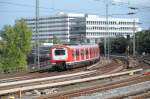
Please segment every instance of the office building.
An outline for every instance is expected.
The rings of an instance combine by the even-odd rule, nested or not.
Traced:
[[[134,33],[140,30],[139,24],[139,19],[137,18],[113,18],[109,17],[108,20],[108,25],[105,17],[101,17],[96,15],[80,14],[76,13],[60,13],[53,16],[43,17],[41,17],[39,19],[38,28],[38,32],[39,36],[36,35],[38,34],[35,31],[35,18],[24,18],[24,19],[29,27],[32,29],[33,33],[32,38],[33,40],[37,39],[37,36],[41,40],[49,40],[53,38],[55,36],[63,42],[78,42],[82,41],[90,43],[97,43],[101,41],[104,37],[110,37],[125,36],[129,35],[132,36],[133,34]]]

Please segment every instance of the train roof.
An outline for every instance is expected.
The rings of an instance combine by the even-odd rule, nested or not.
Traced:
[[[98,45],[96,44],[88,44],[84,45],[55,45],[52,47],[62,47],[73,48],[78,49],[79,48],[83,48],[94,47],[98,47]]]

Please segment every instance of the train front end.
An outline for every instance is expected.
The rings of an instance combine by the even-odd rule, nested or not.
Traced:
[[[65,69],[66,67],[66,62],[68,59],[68,52],[67,48],[63,47],[59,46],[61,47],[58,46],[56,47],[51,48],[50,52],[51,54],[51,59],[50,60],[51,64],[59,69]]]

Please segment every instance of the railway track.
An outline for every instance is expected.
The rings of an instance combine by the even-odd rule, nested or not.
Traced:
[[[107,84],[94,86],[84,89],[78,90],[69,91],[69,92],[60,93],[53,95],[42,96],[35,99],[69,99],[73,97],[76,97],[90,94],[101,91],[112,89],[120,87],[127,86],[133,84],[135,84],[146,81],[149,81],[150,79],[149,75],[145,76],[142,76],[132,77],[128,79],[120,80],[122,81],[112,82]],[[123,99],[119,97],[117,98],[118,97],[114,97],[109,99]]]
[[[141,62],[139,63],[141,63],[145,64],[150,65],[150,56],[140,56],[136,58]]]
[[[51,76],[62,75],[66,74],[79,72],[87,70],[88,67],[97,67],[92,70],[99,70],[99,74],[101,71],[101,75],[102,74],[109,72],[109,71],[114,69],[118,67],[118,65],[121,65],[118,63],[113,61],[113,62],[108,64],[105,66],[101,65],[103,66],[98,66],[102,63],[99,62],[91,66],[89,66],[81,68],[76,68],[68,71],[58,72],[54,71],[50,72],[48,72],[38,73],[40,72],[30,73],[14,75],[13,77],[8,77],[12,75],[3,76],[5,77],[2,76],[0,79],[0,83],[12,82],[16,81],[25,80],[39,78],[47,77]]]
[[[53,84],[55,81],[55,83],[58,82],[66,80],[74,80],[78,78],[81,78],[82,79],[87,77],[87,74],[88,76],[89,77],[93,76],[91,75],[95,76],[103,74],[107,74],[108,72],[108,74],[113,73],[120,71],[124,68],[124,64],[123,60],[122,62],[118,60],[116,61],[112,61],[112,63],[107,64],[104,66],[98,66],[99,64],[100,63],[94,64],[96,67],[96,68],[90,71],[90,72],[88,71],[83,71],[86,69],[85,67],[63,72],[59,72],[45,73],[37,73],[39,74],[31,73],[34,75],[29,76],[29,74],[27,75],[11,78],[7,78],[7,79],[0,80],[1,81],[0,86],[0,95],[6,94],[7,95],[9,93],[15,93],[19,91],[20,91],[24,92],[28,90],[41,89],[54,86],[57,86],[57,84]],[[78,77],[73,76],[69,78],[70,77],[66,78],[59,78],[58,76],[57,80],[52,80],[51,78],[51,81],[47,80],[43,81],[41,80],[37,80],[37,83],[36,81],[32,82],[36,77],[36,79],[46,77],[51,76],[49,77],[54,76],[60,75],[59,76],[68,74],[69,73],[73,73],[82,72],[80,71],[89,72],[89,75],[88,73],[86,74],[80,75],[78,75]],[[118,70],[118,66],[120,68],[121,66],[121,69]],[[51,85],[53,86],[48,86],[51,84],[49,83],[53,83]],[[15,82],[20,82],[21,81],[22,83],[17,83]],[[29,83],[23,83],[24,82],[28,81],[27,82]],[[35,85],[37,87],[32,87]],[[91,72],[92,71],[96,71],[95,72]],[[31,81],[29,80],[34,79]],[[45,87],[42,86],[45,85]],[[33,83],[30,83],[31,82]],[[23,89],[24,88],[26,89]]]
[[[143,62],[149,65],[150,65],[150,59],[143,59]]]
[[[30,73],[24,76],[12,77],[10,78],[0,79],[0,84],[2,83],[6,83],[18,81],[27,80],[39,78],[49,77],[50,76],[63,75],[68,74],[72,72],[73,74],[74,70],[71,71],[59,72],[53,72],[47,73],[49,72],[39,73]],[[95,67],[95,66],[97,67],[92,70],[97,70],[98,75],[99,74],[112,73],[117,72],[123,69],[122,66],[123,68],[121,61],[117,60],[117,62],[113,61],[114,62],[110,63],[105,66],[97,66],[101,64],[99,62],[91,66],[88,67]],[[76,69],[78,73],[79,72],[81,71],[79,70],[78,72],[78,69]],[[118,66],[119,68],[119,69],[117,68]],[[82,72],[82,69],[81,70]],[[114,71],[111,71],[112,70]],[[112,72],[109,72],[110,71]]]
[[[11,75],[12,74],[8,75],[8,73],[6,76],[4,75],[0,77],[0,85],[2,83],[15,82],[15,81],[28,80],[38,78],[48,77],[62,75],[73,73],[76,73],[81,72],[85,70],[85,66],[84,68],[73,69],[68,71],[59,72],[55,71],[43,72],[36,72],[32,73],[28,72],[30,73],[21,74],[17,74]]]
[[[82,68],[79,68],[77,69],[72,70],[61,72],[54,71],[50,72],[45,72],[41,73],[37,72],[33,73],[28,73],[20,76],[18,75],[14,76],[16,77],[11,77],[7,76],[3,78],[0,79],[0,84],[5,83],[13,82],[27,80],[35,79],[38,78],[36,79],[41,78],[55,76],[64,75],[74,73],[76,73],[81,72],[86,70]]]
[[[89,72],[91,71],[85,73],[66,75],[67,78],[60,77],[56,76],[58,77],[48,78],[50,79],[45,79],[43,80],[42,78],[37,80],[31,80],[19,82],[15,82],[0,84],[0,95],[11,93],[14,93],[20,91],[25,91],[37,89],[41,89],[51,87],[62,86],[67,85],[84,82],[91,81],[99,79],[105,79],[103,78],[113,77],[117,76],[124,75],[132,73],[141,71],[141,69],[137,69],[139,70],[128,71],[120,73],[105,75],[103,75],[91,77],[79,78],[83,75],[86,75],[92,72]],[[55,79],[58,78],[59,78],[57,82],[57,80],[53,81],[51,81],[55,78]],[[69,75],[72,78],[70,79],[69,80]],[[74,77],[78,76],[77,77],[77,78]],[[62,79],[64,80],[61,80]]]
[[[84,71],[86,72],[82,72],[70,74],[57,76],[50,77],[40,78],[28,80],[17,81],[13,82],[5,83],[0,84],[0,95],[2,94],[4,90],[8,90],[8,92],[10,92],[9,89],[15,89],[25,87],[34,85],[38,85],[52,83],[59,82],[70,79],[76,79],[81,77],[82,76],[86,76],[91,74],[95,72],[96,71]]]
[[[108,64],[103,65],[99,65],[102,63],[98,63],[98,64],[94,66],[95,65],[87,67],[88,70],[96,70],[98,74],[109,74],[118,72],[123,70],[126,69],[127,65],[126,61],[125,60],[121,60],[117,58],[114,59],[110,61],[112,62],[109,61]]]
[[[133,99],[142,99],[149,98],[150,96],[150,89],[146,89],[148,90],[137,91],[139,92],[133,92],[126,94],[113,97],[107,98],[110,99],[126,99],[124,98]]]
[[[147,91],[144,92],[137,95],[134,95],[130,96],[130,98],[135,99],[146,99],[147,98],[148,99],[150,96],[150,91],[147,92]]]
[[[18,76],[9,78],[1,79],[0,80],[0,85],[2,83],[6,83],[11,82],[24,80],[31,79],[40,78],[48,76],[48,73],[31,73],[27,74],[23,76]]]

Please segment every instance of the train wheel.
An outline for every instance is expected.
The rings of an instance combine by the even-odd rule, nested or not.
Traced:
[[[66,63],[64,62],[62,62],[57,65],[57,70],[60,71],[65,71],[66,69]]]
[[[58,66],[53,66],[52,69],[54,71],[58,71]]]
[[[73,67],[73,65],[66,65],[66,69],[69,70],[71,70]]]
[[[62,64],[62,69],[63,71],[67,69],[66,67],[66,63],[64,61]]]

